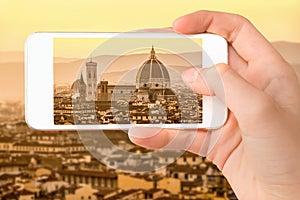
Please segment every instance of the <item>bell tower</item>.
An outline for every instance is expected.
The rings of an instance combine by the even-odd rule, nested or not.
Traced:
[[[86,63],[86,75],[87,89],[87,93],[86,98],[88,101],[92,101],[96,100],[97,81],[97,63],[92,61],[92,57],[90,61]]]

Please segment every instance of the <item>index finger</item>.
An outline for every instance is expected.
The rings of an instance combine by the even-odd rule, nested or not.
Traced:
[[[186,34],[205,33],[211,33],[219,35],[225,38],[233,47],[244,60],[248,62],[252,60],[263,59],[267,58],[261,55],[273,55],[278,56],[279,54],[275,51],[271,45],[257,29],[252,25],[250,21],[243,17],[239,15],[220,12],[212,11],[198,11],[181,17],[174,21],[173,25],[173,29],[178,32]]]

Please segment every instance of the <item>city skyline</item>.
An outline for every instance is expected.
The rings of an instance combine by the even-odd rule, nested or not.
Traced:
[[[121,173],[111,168],[118,166],[121,162],[126,163],[125,168],[129,166],[134,168],[137,163],[134,157],[124,157],[115,150],[112,155],[115,160],[105,160],[109,164],[105,165],[95,158],[91,152],[111,156],[107,147],[99,148],[97,139],[86,141],[86,149],[80,144],[80,153],[75,151],[79,137],[72,138],[70,132],[59,132],[55,131],[49,134],[49,131],[38,133],[28,127],[24,119],[25,82],[24,77],[24,45],[27,37],[33,32],[105,32],[109,31],[122,32],[155,27],[170,27],[173,20],[180,16],[200,9],[215,10],[239,14],[248,18],[262,33],[294,68],[300,79],[300,51],[299,0],[276,1],[272,2],[255,0],[242,2],[237,0],[193,1],[185,2],[169,0],[162,1],[154,0],[148,2],[137,0],[125,1],[115,0],[107,1],[91,0],[83,1],[60,0],[46,1],[30,0],[26,1],[13,0],[9,1],[0,1],[0,24],[2,28],[0,40],[0,111],[0,195],[5,195],[4,199],[73,199],[130,199],[145,198],[171,200],[199,198],[200,199],[237,200],[226,180],[211,162],[194,154],[186,152],[171,165],[162,170],[149,173],[145,175]],[[148,155],[149,150],[130,144],[126,133],[110,132],[109,136],[116,136],[111,141],[125,149],[140,155]],[[175,158],[168,154],[161,155],[157,154],[154,159],[159,163],[173,162]],[[64,54],[58,63],[83,62]],[[69,79],[75,79],[79,73],[76,69]],[[71,47],[65,51],[70,55],[75,55]],[[64,139],[51,139],[53,133]],[[66,141],[74,144],[69,148],[65,145]],[[53,148],[56,153],[48,150]]]
[[[179,152],[172,150],[159,150],[155,152],[132,144],[126,135],[121,131],[106,131],[102,136],[98,133],[79,133],[72,131],[35,131],[26,126],[25,121],[17,122],[11,121],[8,126],[0,126],[0,151],[1,155],[0,172],[0,198],[9,198],[52,199],[70,200],[75,198],[99,200],[106,199],[148,199],[153,200],[163,198],[167,200],[181,199],[183,195],[187,198],[194,196],[201,198],[232,200],[236,199],[228,183],[216,166],[206,159],[188,152]],[[106,137],[111,141],[112,145],[102,141]]]
[[[24,103],[25,96],[24,75],[24,56],[23,52],[0,52],[0,68],[2,73],[0,73],[0,91],[2,91],[0,98],[0,102],[7,101],[20,101]],[[282,56],[286,59],[295,70],[299,78],[300,76],[300,60],[299,56],[300,52],[300,43],[282,42],[274,42],[272,43],[276,50],[280,52]],[[68,62],[70,58],[61,58],[60,63],[64,63]],[[70,76],[72,80],[78,75],[78,71],[74,70],[74,74]],[[83,61],[78,61],[79,65]]]
[[[96,78],[98,73],[98,64],[104,60],[97,61],[91,58],[83,64],[81,71],[86,71],[86,73],[81,72],[80,77],[75,80],[71,86],[54,86],[54,124],[131,124],[166,123],[170,124],[183,123],[202,123],[202,96],[193,93],[184,83],[180,75],[186,68],[181,69],[181,72],[176,74],[160,60],[160,56],[163,54],[157,55],[153,44],[150,51],[148,48],[148,55],[142,62],[138,60],[139,65],[135,64],[131,64],[135,68],[135,73],[129,75],[126,71],[133,71],[124,67],[125,63],[118,57],[108,64],[117,63],[115,69],[111,66],[107,67],[109,69],[102,70],[103,75],[100,81]],[[123,80],[118,80],[118,84],[110,84],[112,71],[118,74]],[[190,54],[190,59],[201,60],[201,54]],[[136,56],[141,54],[130,54],[122,57],[129,57],[129,60],[136,60]],[[164,54],[172,57],[177,54]],[[200,67],[202,63],[197,63]]]
[[[98,63],[97,70],[97,77],[98,82],[102,80],[109,81],[109,84],[115,84],[119,82],[117,78],[126,72],[128,72],[135,77],[139,65],[143,63],[144,59],[148,57],[148,53],[142,53],[140,54],[136,54],[117,56],[109,55],[111,56],[104,55],[100,55],[90,58],[82,59],[70,58],[71,62],[68,62],[69,58],[64,58],[60,57],[57,59],[53,59],[55,60],[54,67],[54,85],[71,85],[76,80],[80,78],[81,74],[83,74],[84,80],[86,83],[85,69],[84,71],[85,63],[92,61]],[[161,58],[169,69],[176,69],[175,73],[182,72],[189,67],[193,67],[182,58],[181,55],[167,54],[158,53],[157,55]],[[116,58],[117,62],[115,61],[107,67],[100,63],[106,63]],[[120,63],[125,63],[125,67],[119,68],[119,70],[115,70],[120,66]],[[182,56],[190,54],[188,52]],[[118,77],[113,77],[109,75],[116,76]],[[63,61],[67,59],[67,62]],[[167,64],[171,62],[171,65]],[[70,74],[66,74],[67,71]]]
[[[269,2],[253,1],[241,2],[237,0],[193,1],[184,4],[168,0],[162,2],[157,0],[151,1],[160,5],[157,11],[159,14],[153,16],[153,10],[148,8],[149,4],[137,0],[122,2],[124,1],[114,0],[105,2],[94,0],[89,0],[85,3],[68,0],[63,2],[56,0],[47,3],[34,0],[23,2],[12,0],[12,1],[0,1],[0,16],[2,16],[0,24],[2,28],[0,40],[0,89],[1,93],[0,97],[0,101],[12,101],[17,99],[24,102],[24,45],[28,36],[32,33],[41,31],[52,32],[58,31],[63,32],[109,32],[107,31],[122,32],[131,31],[139,29],[158,27],[170,27],[174,19],[185,14],[201,9],[225,11],[242,15],[248,18],[262,33],[268,40],[274,43],[281,43],[283,40],[286,44],[299,46],[297,48],[285,49],[278,49],[289,62],[293,65],[300,62],[292,62],[285,56],[287,51],[297,53],[299,56],[300,30],[298,24],[299,14],[298,10],[300,1],[296,0],[279,1],[273,2],[271,7]],[[71,9],[65,9],[64,5]],[[296,70],[300,71],[298,66]]]

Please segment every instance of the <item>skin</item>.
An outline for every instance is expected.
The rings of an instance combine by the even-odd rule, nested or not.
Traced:
[[[221,79],[224,89],[223,94],[215,87],[206,86],[203,81],[206,71],[198,72],[194,69],[190,69],[183,73],[183,77],[194,91],[206,95],[215,95],[225,102],[229,110],[229,116],[224,126],[216,131],[221,133],[216,144],[206,156],[220,169],[229,182],[239,199],[244,200],[253,200],[258,199],[269,200],[300,199],[300,91],[300,86],[295,73],[289,65],[262,35],[248,20],[241,16],[232,14],[209,11],[199,11],[179,18],[173,22],[173,30],[185,34],[203,33],[207,32],[223,36],[229,43],[229,64],[219,64],[214,67]],[[179,134],[179,130],[166,129],[144,128],[131,128],[128,135],[134,143],[148,148],[157,149],[163,148]],[[207,131],[199,129],[191,145],[186,150],[199,154]],[[180,134],[187,133],[191,130],[181,130]]]

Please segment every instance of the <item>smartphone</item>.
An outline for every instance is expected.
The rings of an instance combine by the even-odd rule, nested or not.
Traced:
[[[206,96],[194,93],[184,81],[181,76],[182,72],[191,67],[200,68],[210,67],[218,63],[227,63],[227,42],[220,36],[209,34],[182,35],[177,33],[161,33],[139,32],[117,33],[72,33],[45,32],[41,33],[34,33],[28,37],[25,46],[25,82],[26,88],[25,113],[26,121],[31,128],[43,130],[68,130],[127,129],[134,126],[147,126],[167,128],[217,128],[223,125],[227,117],[227,107],[214,96]]]

